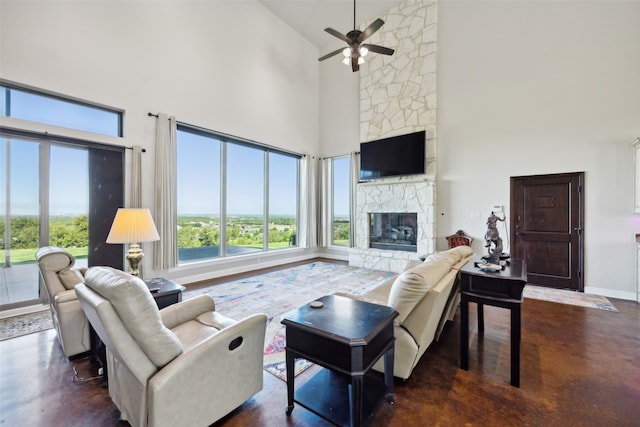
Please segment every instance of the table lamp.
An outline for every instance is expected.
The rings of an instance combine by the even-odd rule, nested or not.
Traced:
[[[141,209],[119,208],[114,219],[112,226],[106,241],[107,243],[120,244],[130,243],[130,248],[126,255],[131,271],[131,275],[138,276],[138,266],[144,255],[138,243],[156,241],[160,239],[149,209]]]

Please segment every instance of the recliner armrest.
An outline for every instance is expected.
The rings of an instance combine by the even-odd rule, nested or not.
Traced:
[[[54,297],[55,304],[59,304],[71,301],[75,301],[79,300],[74,289],[69,289],[71,290],[60,291],[62,292],[57,293]]]
[[[171,305],[160,310],[160,314],[162,322],[167,328],[171,329],[181,324],[193,319],[202,314],[208,312],[215,311],[215,304],[213,298],[208,295],[200,295],[193,298]]]
[[[263,355],[266,324],[266,314],[255,314],[239,321],[231,326],[223,329],[177,357],[163,368],[148,381],[148,412],[154,419],[149,421],[155,425],[204,425],[211,420],[201,420],[201,408],[205,406],[218,412],[213,419],[222,416],[237,407],[251,395],[263,388]]]

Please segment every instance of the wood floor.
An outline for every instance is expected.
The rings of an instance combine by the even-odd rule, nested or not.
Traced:
[[[485,333],[478,337],[474,319],[470,328],[470,370],[465,371],[458,369],[460,316],[458,312],[453,323],[448,324],[439,342],[432,344],[408,380],[395,382],[395,405],[381,403],[369,426],[640,426],[640,305],[635,302],[611,299],[619,313],[534,300],[525,298],[522,311],[521,388],[509,386],[509,314],[507,310],[485,306]],[[0,426],[118,426],[118,412],[99,381],[73,382],[75,366],[80,377],[91,377],[95,368],[88,359],[67,361],[52,330],[0,342]],[[286,384],[264,371],[264,389],[235,411],[214,425],[227,427],[246,426],[327,426],[326,422],[297,405],[290,418],[286,418]],[[295,381],[303,381],[315,372],[313,367]],[[475,304],[471,304],[471,319],[475,318]]]

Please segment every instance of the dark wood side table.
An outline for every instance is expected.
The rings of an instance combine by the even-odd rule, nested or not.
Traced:
[[[382,396],[386,394],[387,402],[393,403],[394,332],[393,321],[398,314],[393,308],[329,294],[317,300],[323,303],[322,308],[313,308],[308,304],[284,314],[281,321],[286,327],[286,361],[288,404],[286,414],[290,417],[295,402],[336,425],[358,426],[372,415]],[[304,358],[325,368],[310,379],[294,393],[294,363],[296,358]],[[380,357],[384,357],[384,381],[370,373],[370,369]]]
[[[469,302],[477,303],[478,323],[478,330],[481,334],[484,330],[483,304],[509,309],[511,317],[511,354],[511,386],[520,387],[520,354],[522,293],[527,280],[525,264],[522,260],[512,260],[504,266],[503,271],[484,271],[475,265],[482,260],[472,260],[460,269],[461,317],[460,356],[460,368],[468,371],[469,339],[469,319],[468,306]]]
[[[182,292],[186,288],[166,278],[151,278],[144,281],[148,288],[149,288],[156,303],[160,309],[164,308],[168,306],[182,301]]]

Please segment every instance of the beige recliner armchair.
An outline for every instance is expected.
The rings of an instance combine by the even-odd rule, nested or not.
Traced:
[[[109,394],[121,413],[121,417],[133,426],[208,426],[238,407],[263,388],[263,352],[266,323],[265,314],[254,314],[240,321],[230,319],[216,312],[213,299],[205,294],[159,310],[142,279],[109,267],[92,267],[86,272],[85,283],[75,287],[80,302],[93,327],[107,348],[108,380]]]
[[[74,289],[76,285],[83,282],[83,270],[74,267],[75,259],[70,253],[60,247],[48,246],[37,249],[36,258],[41,276],[47,292],[52,315],[52,320],[65,355],[69,357],[89,351],[91,347],[89,323],[78,300]]]

